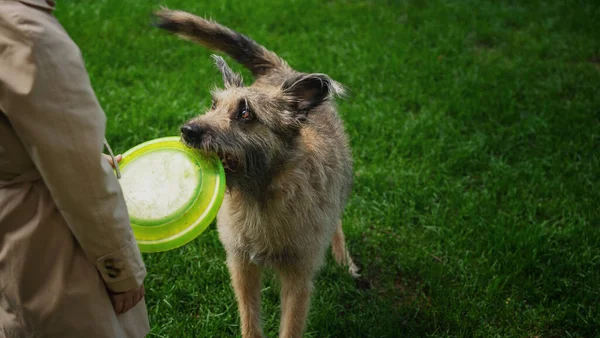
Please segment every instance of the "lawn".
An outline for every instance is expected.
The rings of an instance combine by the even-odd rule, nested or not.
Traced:
[[[326,73],[349,88],[351,95],[338,106],[350,137],[355,163],[355,188],[343,219],[350,248],[362,270],[363,280],[356,282],[330,258],[318,277],[305,337],[600,337],[600,5],[594,1],[353,1],[349,0],[239,1],[164,0],[160,1],[100,0],[96,1],[58,1],[57,16],[81,48],[94,87],[109,119],[107,137],[118,152],[152,138],[177,134],[180,124],[210,106],[209,88],[222,82],[206,49],[169,36],[150,26],[150,12],[161,4],[207,16],[248,35],[282,56],[297,70]],[[223,337],[240,335],[238,315],[224,260],[225,256],[214,225],[198,239],[176,251],[144,255],[149,271],[146,283],[152,337]],[[277,336],[279,313],[278,283],[273,275],[266,275],[263,292],[263,320],[267,336]]]

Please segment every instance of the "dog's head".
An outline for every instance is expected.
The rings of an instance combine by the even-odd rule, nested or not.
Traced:
[[[334,94],[341,94],[342,88],[325,74],[309,74],[291,73],[287,75],[274,77],[270,80],[266,79],[247,87],[243,85],[242,77],[232,71],[221,57],[213,56],[219,69],[223,75],[224,89],[216,89],[212,91],[213,100],[212,105],[205,113],[194,118],[181,127],[182,137],[187,145],[207,152],[216,153],[224,164],[228,186],[235,186],[256,189],[267,184],[277,167],[282,165],[295,149],[297,135],[312,113],[318,113],[318,107],[322,105]]]

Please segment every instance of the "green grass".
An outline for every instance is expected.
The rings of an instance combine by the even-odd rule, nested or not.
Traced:
[[[212,17],[250,36],[281,55],[297,70],[326,73],[350,88],[351,96],[339,105],[354,150],[356,184],[344,218],[348,243],[367,280],[357,284],[330,258],[318,277],[306,337],[591,337],[600,335],[600,9],[595,1],[316,1],[200,1],[196,0],[148,1],[101,0],[81,2],[59,1],[57,16],[81,48],[96,91],[109,119],[107,137],[120,153],[135,144],[157,137],[176,134],[183,121],[203,111],[210,104],[209,88],[221,82],[206,49],[168,36],[149,26],[150,11],[162,4]],[[147,299],[152,327],[151,337],[220,337],[240,334],[236,306],[224,260],[224,253],[214,226],[188,246],[170,252],[143,256],[148,266]],[[277,336],[279,304],[277,280],[270,274],[265,279],[263,294],[264,327],[269,337]]]

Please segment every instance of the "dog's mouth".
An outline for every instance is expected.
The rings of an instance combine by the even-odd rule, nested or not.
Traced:
[[[183,143],[187,146],[191,148],[195,148],[201,152],[208,154],[216,154],[222,163],[226,173],[232,173],[237,171],[240,166],[240,162],[233,156],[227,153],[215,146],[210,137],[206,137],[199,141],[193,140],[189,140],[182,136]]]
[[[226,172],[236,172],[239,166],[239,161],[238,161],[230,155],[227,154],[223,152],[217,152],[217,155],[221,161]]]

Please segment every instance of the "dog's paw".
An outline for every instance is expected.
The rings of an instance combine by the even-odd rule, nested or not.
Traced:
[[[360,269],[352,262],[349,266],[348,270],[353,279],[357,279],[361,277],[361,276],[359,273]]]

